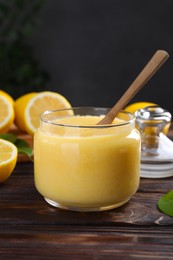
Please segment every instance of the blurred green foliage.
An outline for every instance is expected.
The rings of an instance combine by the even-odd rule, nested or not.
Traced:
[[[39,62],[35,59],[33,51],[31,47],[27,42],[27,38],[31,36],[34,30],[38,25],[40,21],[38,17],[38,13],[41,9],[45,1],[46,0],[0,0],[0,88],[6,91],[10,94],[15,98],[25,93],[33,91],[40,91],[44,89],[49,77],[48,77],[47,73],[40,68]]]

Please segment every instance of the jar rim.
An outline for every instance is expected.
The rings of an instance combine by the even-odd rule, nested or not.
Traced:
[[[121,115],[125,115],[129,116],[129,119],[125,121],[125,120],[121,122],[109,124],[97,125],[91,125],[71,124],[65,124],[63,123],[53,122],[52,119],[49,119],[48,116],[57,113],[59,113],[67,111],[71,111],[75,112],[80,110],[84,111],[85,110],[93,110],[93,112],[103,111],[107,112],[104,114],[100,114],[97,116],[103,115],[104,117],[108,111],[110,111],[111,108],[99,107],[72,107],[68,108],[59,109],[51,110],[47,110],[40,114],[40,118],[41,122],[49,124],[56,126],[70,127],[77,128],[98,128],[96,129],[102,128],[106,128],[124,126],[133,123],[135,120],[135,115],[127,111],[121,110],[116,117],[121,119],[120,116]],[[91,116],[91,114],[89,113],[81,115],[82,114],[76,114],[75,115],[74,113],[70,115],[70,114],[59,116],[58,115],[56,119],[69,117],[74,116]]]

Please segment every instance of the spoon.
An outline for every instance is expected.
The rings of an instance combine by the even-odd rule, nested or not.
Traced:
[[[98,122],[97,125],[110,124],[111,124],[114,119],[119,111],[123,109],[126,105],[137,93],[149,80],[165,62],[168,59],[169,55],[166,51],[162,50],[158,50],[152,57],[147,64],[139,74],[120,99],[119,100],[106,115],[103,119]]]

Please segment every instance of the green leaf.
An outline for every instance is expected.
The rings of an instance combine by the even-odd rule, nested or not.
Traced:
[[[28,144],[27,142],[21,139],[17,139],[15,143],[15,144],[17,148],[19,153],[21,153],[25,154],[29,157],[33,156],[32,155],[32,149]]]
[[[173,190],[171,190],[171,191],[167,193],[159,199],[158,204],[159,209],[164,213],[169,216],[173,217]]]
[[[0,134],[0,138],[11,142],[12,142],[14,145],[17,140],[17,136],[14,134],[10,133],[6,133],[4,134]]]

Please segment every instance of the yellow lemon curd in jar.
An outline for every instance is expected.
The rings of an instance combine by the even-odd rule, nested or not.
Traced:
[[[137,129],[135,129],[134,122],[125,124],[122,120],[116,119],[111,126],[100,128],[95,126],[102,117],[96,116],[72,116],[58,119],[52,124],[43,123],[36,133],[34,139],[34,168],[35,183],[37,190],[46,198],[57,203],[68,207],[91,208],[98,208],[109,209],[117,207],[127,202],[136,191],[139,185],[140,165],[140,136]],[[115,124],[121,124],[123,125],[113,126]]]

